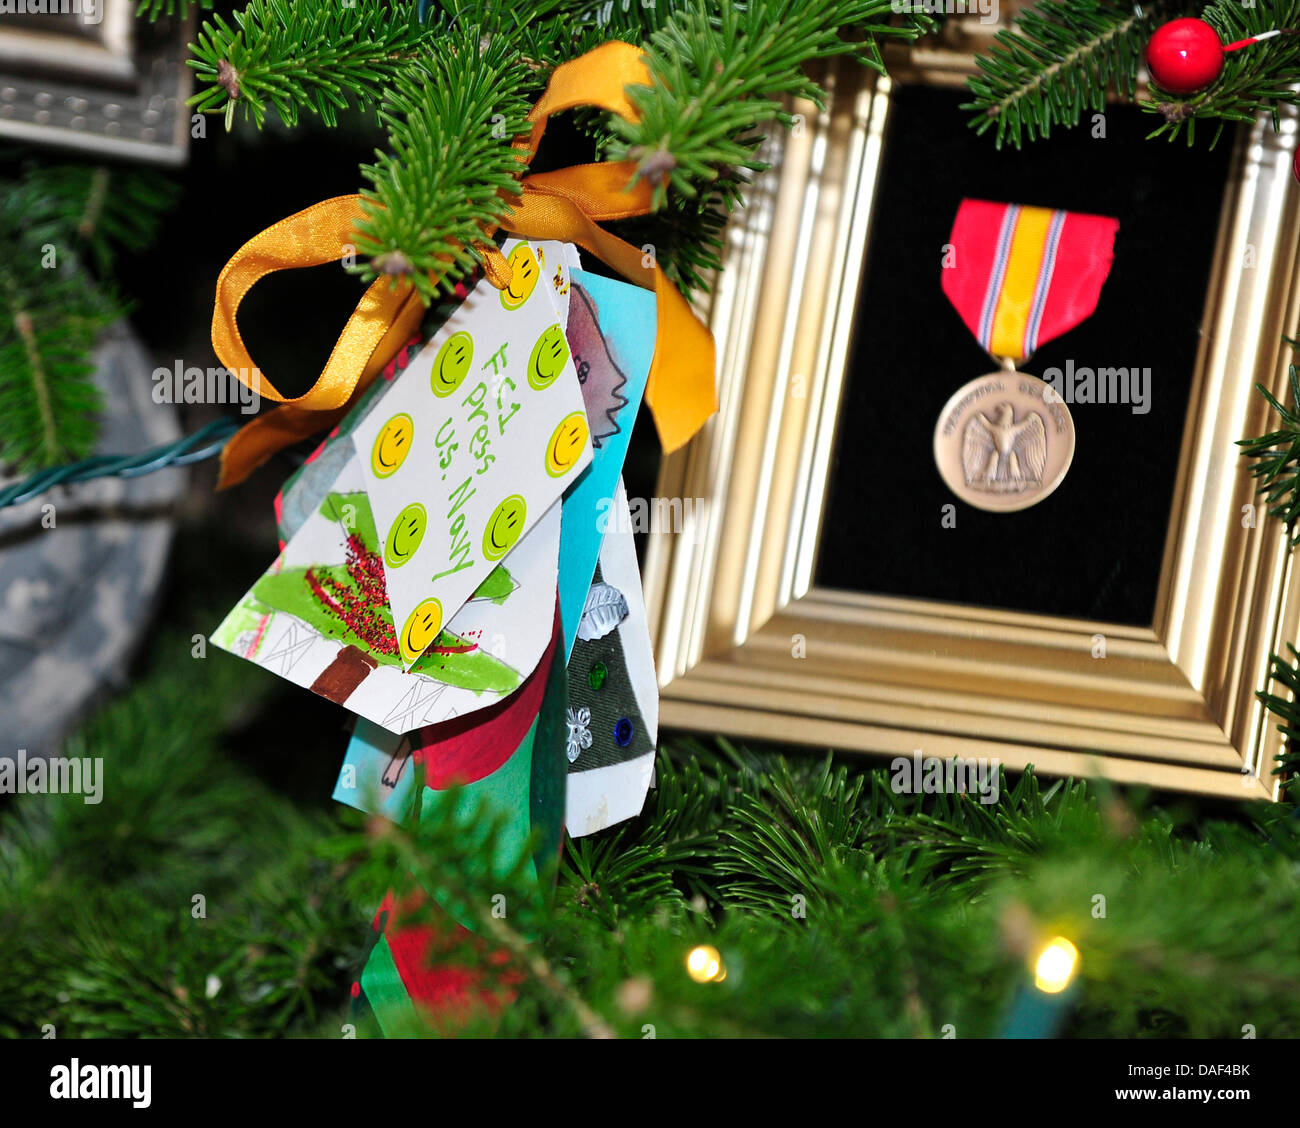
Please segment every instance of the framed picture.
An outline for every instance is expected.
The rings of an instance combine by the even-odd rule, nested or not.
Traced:
[[[1272,430],[1256,380],[1284,399],[1288,351],[1281,336],[1296,334],[1300,191],[1292,178],[1296,117],[1226,132],[1216,148],[1145,140],[1155,119],[1132,106],[1115,105],[1072,130],[1001,152],[971,129],[959,80],[973,65],[970,51],[929,49],[895,61],[888,80],[846,63],[827,73],[828,109],[796,105],[794,127],[775,129],[749,206],[729,229],[725,265],[706,304],[719,352],[720,413],[691,444],[661,464],[644,568],[667,725],[879,754],[998,759],[1003,765],[1229,797],[1274,797],[1273,762],[1282,738],[1254,694],[1268,685],[1269,656],[1300,636],[1300,593],[1280,523],[1266,514],[1234,440]],[[942,250],[964,196],[1118,217],[1114,264],[1095,314],[1019,366],[1040,376],[1048,366],[1121,366],[1134,377],[1122,402],[1071,404],[1078,439],[1073,465],[1058,490],[1038,505],[1013,513],[983,513],[949,493],[935,466],[931,440],[942,406],[961,384],[996,369],[941,291]]]
[[[191,69],[185,65],[186,44],[194,29],[195,19],[163,15],[155,21],[134,18],[135,0],[62,0],[29,12],[21,5],[0,24],[0,138],[83,151],[128,160],[175,166],[183,161],[190,133],[190,114],[184,103],[191,90]]]

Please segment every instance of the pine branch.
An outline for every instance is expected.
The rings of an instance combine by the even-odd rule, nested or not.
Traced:
[[[708,274],[721,268],[724,247],[723,234],[730,209],[728,199],[719,191],[706,190],[691,197],[669,195],[663,206],[649,216],[622,221],[615,229],[621,237],[639,247],[652,247],[655,258],[671,279],[685,292],[696,290],[705,291],[708,287]]]
[[[177,183],[156,170],[111,168],[91,164],[31,165],[13,187],[4,204],[0,204],[12,229],[20,228],[28,245],[54,244],[66,253],[88,254],[102,280],[109,279],[118,251],[140,252],[153,242],[163,218],[179,198]]]
[[[909,854],[909,867],[942,884],[965,883],[967,887],[981,888],[1000,878],[1023,874],[1030,859],[1053,845],[1061,846],[1097,831],[1098,806],[1085,783],[1060,780],[1043,790],[1033,770],[1027,770],[1011,788],[1004,774],[1000,776],[998,804],[986,806],[975,797],[958,794],[938,794],[926,808],[918,810],[914,801],[878,784],[870,795],[872,848],[880,855]]]
[[[1250,475],[1259,482],[1257,493],[1264,494],[1268,514],[1281,520],[1288,531],[1290,548],[1300,544],[1300,533],[1295,530],[1300,514],[1300,381],[1295,364],[1288,369],[1288,381],[1294,407],[1288,408],[1281,403],[1261,384],[1256,383],[1256,389],[1280,417],[1281,423],[1277,430],[1255,438],[1237,440],[1244,456],[1257,460]]]
[[[789,122],[780,99],[803,96],[822,106],[823,92],[803,71],[808,62],[848,53],[866,65],[882,70],[876,35],[916,36],[926,20],[918,15],[900,27],[889,24],[890,0],[752,0],[747,5],[694,5],[681,11],[651,36],[648,52],[652,86],[628,92],[640,115],[638,123],[610,122],[616,139],[609,149],[610,158],[638,160],[639,174],[654,185],[657,204],[662,204],[668,188],[690,198],[708,183],[733,207],[739,200],[745,170],[757,170],[758,127],[775,118]],[[853,29],[867,33],[867,39],[856,43],[842,37]]]
[[[494,37],[484,45],[476,29],[451,30],[440,42],[440,49],[397,78],[379,114],[389,133],[389,151],[361,170],[373,187],[363,191],[366,220],[358,226],[358,249],[370,259],[355,268],[367,282],[382,274],[410,277],[427,303],[452,288],[457,278],[478,265],[472,244],[509,212],[508,201],[501,193],[517,195],[520,163],[510,140],[526,129],[526,119],[537,80],[505,37]]]
[[[389,131],[389,151],[361,171],[370,182],[360,248],[371,260],[356,267],[362,278],[410,276],[427,303],[479,263],[473,244],[506,213],[519,167],[508,146],[551,67],[610,37],[652,37],[651,65],[655,83],[634,95],[643,119],[635,126],[590,111],[578,116],[603,158],[639,160],[641,174],[654,181],[662,218],[629,229],[655,248],[660,263],[684,286],[701,286],[720,260],[720,228],[741,201],[746,169],[759,169],[760,125],[781,114],[782,97],[822,98],[803,68],[809,61],[850,53],[879,69],[878,34],[914,37],[929,19],[917,14],[901,26],[891,25],[891,0],[754,0],[745,6],[666,0],[653,6],[597,4],[590,0],[442,0],[437,21],[424,29],[370,0],[340,11],[321,10],[316,0],[253,0],[231,27],[218,15],[205,26],[190,62],[209,85],[190,101],[205,112],[225,111],[228,125],[242,100],[246,114],[260,127],[270,109],[291,126],[306,107],[331,124],[350,97],[359,104],[380,104],[380,118]]]
[[[1277,758],[1277,771],[1288,777],[1289,783],[1294,784],[1296,772],[1300,770],[1300,750],[1295,746],[1300,738],[1300,653],[1294,645],[1287,643],[1292,661],[1275,654],[1271,658],[1269,677],[1285,694],[1257,690],[1256,696],[1279,721],[1278,728],[1285,740],[1284,748]]]
[[[351,6],[317,0],[255,0],[235,14],[236,27],[231,27],[221,15],[215,15],[201,28],[188,61],[204,87],[187,101],[203,114],[224,112],[227,129],[232,126],[239,107],[260,129],[270,108],[288,126],[296,125],[303,110],[318,115],[327,126],[337,125],[338,113],[351,105],[372,106],[380,101],[387,86],[408,68],[434,34],[431,28],[420,24],[415,3],[381,0],[356,0]]]
[[[135,14],[136,18],[155,22],[163,16],[185,19],[193,8],[212,9],[215,0],[138,0]]]
[[[93,383],[90,355],[96,336],[117,313],[77,270],[65,269],[42,270],[43,251],[8,238],[0,238],[0,393],[0,456],[21,474],[87,455],[99,433],[95,416],[102,398]]]
[[[976,58],[981,73],[967,80],[973,99],[962,107],[978,112],[971,125],[980,135],[996,127],[995,142],[999,149],[1006,140],[1018,148],[1024,138],[1047,137],[1054,126],[1075,126],[1086,111],[1103,112],[1109,88],[1131,99],[1135,92],[1138,72],[1151,32],[1170,15],[1176,4],[1159,2],[1137,7],[1127,0],[1044,0],[1019,14],[1012,29],[999,31],[988,54]]]
[[[90,355],[97,333],[125,309],[113,293],[109,273],[118,249],[139,250],[152,241],[161,218],[177,194],[171,181],[149,170],[115,170],[93,165],[46,165],[29,161],[18,177],[0,185],[0,458],[20,472],[44,469],[88,454],[97,438],[100,395],[94,385]],[[97,267],[98,278],[91,274],[87,258]]]
[[[715,874],[709,862],[717,844],[714,816],[721,792],[718,776],[709,774],[700,759],[694,757],[677,766],[659,757],[659,800],[646,815],[613,828],[609,833],[567,840],[559,901],[613,929],[627,917],[668,906],[681,910],[689,898],[708,902],[712,891],[709,879]]]
[[[1296,526],[1300,513],[1300,376],[1294,363],[1287,368],[1292,407],[1283,406],[1261,383],[1256,388],[1282,420],[1279,429],[1253,439],[1237,440],[1244,456],[1256,460],[1250,475],[1260,483],[1256,492],[1264,494],[1269,515],[1282,521],[1288,533],[1288,547],[1293,550],[1300,541]],[[1277,758],[1277,771],[1286,777],[1288,788],[1295,788],[1300,759],[1294,743],[1300,735],[1300,667],[1273,653],[1268,677],[1290,696],[1283,696],[1274,692],[1256,691],[1256,697],[1282,722],[1277,726],[1285,739],[1284,750]],[[1293,658],[1300,662],[1300,653],[1293,644],[1287,643]],[[1293,350],[1300,346],[1300,341],[1284,338]]]

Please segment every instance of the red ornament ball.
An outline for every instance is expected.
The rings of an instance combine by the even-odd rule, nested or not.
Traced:
[[[1147,65],[1153,78],[1159,86],[1170,93],[1182,95],[1193,94],[1207,87],[1219,77],[1224,65],[1224,46],[1216,30],[1202,19],[1180,18],[1163,25],[1152,35],[1146,50]]]

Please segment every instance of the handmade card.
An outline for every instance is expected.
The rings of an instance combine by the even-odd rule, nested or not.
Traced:
[[[579,621],[605,533],[605,529],[653,358],[657,321],[654,295],[645,289],[578,270],[574,271],[566,332],[581,385],[593,446],[593,462],[564,497],[561,531],[559,587],[566,656],[572,651]]]
[[[628,532],[626,499],[615,501],[630,434],[644,390],[654,344],[655,311],[653,295],[635,286],[574,270],[567,332],[593,433],[593,462],[562,500],[559,591],[566,660],[576,641],[607,527]],[[410,806],[411,746],[439,750],[426,760],[426,783],[437,790],[446,774],[464,775],[472,766],[457,749],[472,737],[474,763],[510,754],[539,706],[525,685],[510,698],[455,721],[436,723],[404,740],[371,724],[358,723],[333,796],[339,801],[402,822]],[[598,829],[586,810],[602,806],[608,817],[615,811],[637,812],[643,800],[648,772],[641,763],[621,772],[631,778],[631,791],[610,803],[604,798],[606,785],[619,770],[591,775],[578,788],[592,799],[570,809],[578,824]],[[651,695],[655,690],[648,635],[630,646],[640,689]],[[630,760],[644,759],[643,737],[654,730],[656,700],[639,711]],[[635,625],[645,634],[639,580],[623,584],[633,595],[630,620],[623,630],[630,637]],[[608,699],[629,692],[630,681],[620,674],[614,677]],[[285,517],[303,507],[288,494],[282,508]],[[597,767],[590,757],[575,770]],[[507,732],[496,727],[504,722],[514,726]],[[532,532],[516,552],[524,552]],[[317,461],[328,458],[329,446]]]
[[[338,801],[369,813],[381,813],[403,824],[420,805],[412,780],[422,778],[427,789],[438,791],[474,783],[496,772],[520,747],[542,708],[552,653],[548,650],[522,685],[512,696],[469,715],[424,727],[403,737],[358,720],[333,796]]]
[[[408,670],[403,668],[395,626],[385,593],[381,543],[356,457],[345,466],[321,504],[304,520],[275,563],[213,633],[212,642],[338,703],[396,734],[473,711],[503,699],[521,686],[551,642],[551,613],[556,597],[560,514],[558,505],[545,515],[508,563],[496,564],[467,603],[442,627]]]
[[[383,369],[380,376],[362,396],[353,409],[285,482],[275,500],[276,515],[283,546],[324,499],[341,469],[356,453],[351,434],[390,389],[392,384],[419,355],[468,293],[463,284],[457,286],[455,294],[431,309],[422,323],[422,338],[407,343]],[[577,249],[572,244],[546,241],[533,244],[538,263],[547,280],[566,332],[573,270],[581,272]],[[608,283],[640,294],[650,299],[650,318],[654,317],[654,301],[648,292],[619,283]],[[575,365],[579,364],[579,347],[570,339],[570,345],[575,351]],[[654,351],[652,319],[650,352]],[[605,279],[595,277],[596,283],[606,283]]]
[[[566,334],[580,383],[592,438],[592,462],[565,494],[561,531],[559,586],[566,655],[570,652],[604,533],[604,526],[645,388],[655,343],[656,311],[654,295],[644,289],[574,268],[571,272],[563,253],[573,251],[569,244],[538,244],[538,259],[560,264],[547,271],[558,306],[568,311]],[[402,350],[353,412],[286,482],[275,502],[281,537],[287,542],[322,501],[342,468],[355,456],[350,432],[425,346],[415,342]],[[447,316],[453,307],[449,302],[442,315]]]
[[[565,806],[565,827],[574,838],[590,834],[640,813],[653,776],[658,726],[658,689],[626,494],[620,479],[594,580],[589,587],[569,662],[564,744],[568,769]],[[403,737],[359,722],[334,791],[334,799],[370,813],[382,813],[400,823],[409,820],[418,798],[412,794],[415,763],[422,765],[425,788],[436,793],[495,775],[523,743],[542,709],[546,658],[512,697],[470,715],[431,725]]]
[[[508,696],[532,672],[550,639],[549,614],[555,595],[559,514],[556,506],[512,552],[510,561],[496,566],[418,660],[403,673],[382,565],[382,547],[351,434],[383,400],[426,345],[414,342],[403,348],[359,403],[284,486],[275,503],[282,540],[282,555],[213,634],[213,642],[351,708],[378,727],[360,727],[357,733],[385,731],[396,734],[475,711]],[[567,315],[576,251],[567,244],[545,242],[534,246],[536,265],[564,319]],[[458,306],[451,300],[430,315],[434,325],[443,324]],[[386,768],[393,749],[386,747],[379,775],[399,776]],[[376,738],[369,744],[353,742],[359,756],[366,747],[377,757]],[[361,777],[374,785],[370,762]],[[392,787],[380,784],[378,793],[387,799]]]
[[[524,717],[497,716],[489,742],[502,750],[490,763],[477,754],[474,740],[454,736],[445,743],[416,750],[430,776],[438,775],[439,788],[424,788],[408,817],[436,820],[451,816],[472,825],[480,848],[469,852],[483,872],[503,877],[522,864],[532,877],[539,877],[558,855],[562,840],[564,801],[563,739],[566,684],[557,606],[552,612],[553,642],[519,696],[531,698]],[[474,942],[470,929],[483,919],[481,913],[440,889],[420,889],[407,878],[402,897],[387,896],[375,919],[379,940],[368,956],[358,987],[388,1037],[408,1030],[414,1007],[450,1003],[449,994],[474,983],[475,971],[456,964],[458,942]],[[418,921],[402,917],[428,897],[447,914],[420,912]],[[442,925],[448,926],[442,944],[436,941]]]
[[[358,717],[333,794],[335,800],[368,813],[382,814],[397,824],[403,824],[412,816],[417,795],[415,788],[417,773],[409,737],[397,735],[363,718]]]
[[[569,762],[565,822],[573,838],[593,833],[640,813],[652,779],[658,731],[658,687],[627,497],[620,478],[594,579],[586,600],[569,663],[566,754]]]
[[[499,565],[591,461],[590,433],[580,385],[558,308],[534,247],[513,240],[502,247],[514,271],[510,287],[501,291],[481,279],[352,434],[382,549],[380,558],[402,665],[410,669],[488,574]]]

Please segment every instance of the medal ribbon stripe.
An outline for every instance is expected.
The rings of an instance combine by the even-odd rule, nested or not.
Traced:
[[[991,351],[994,316],[997,309],[1020,209],[1018,205],[1006,205],[1001,221],[993,263],[985,293],[979,329],[977,336],[985,349]]]
[[[1066,213],[1058,210],[1052,213],[1036,290],[1024,339],[1023,357],[1030,356],[1037,348],[1038,338],[1047,296],[1051,286],[1061,231],[1064,225]]]

